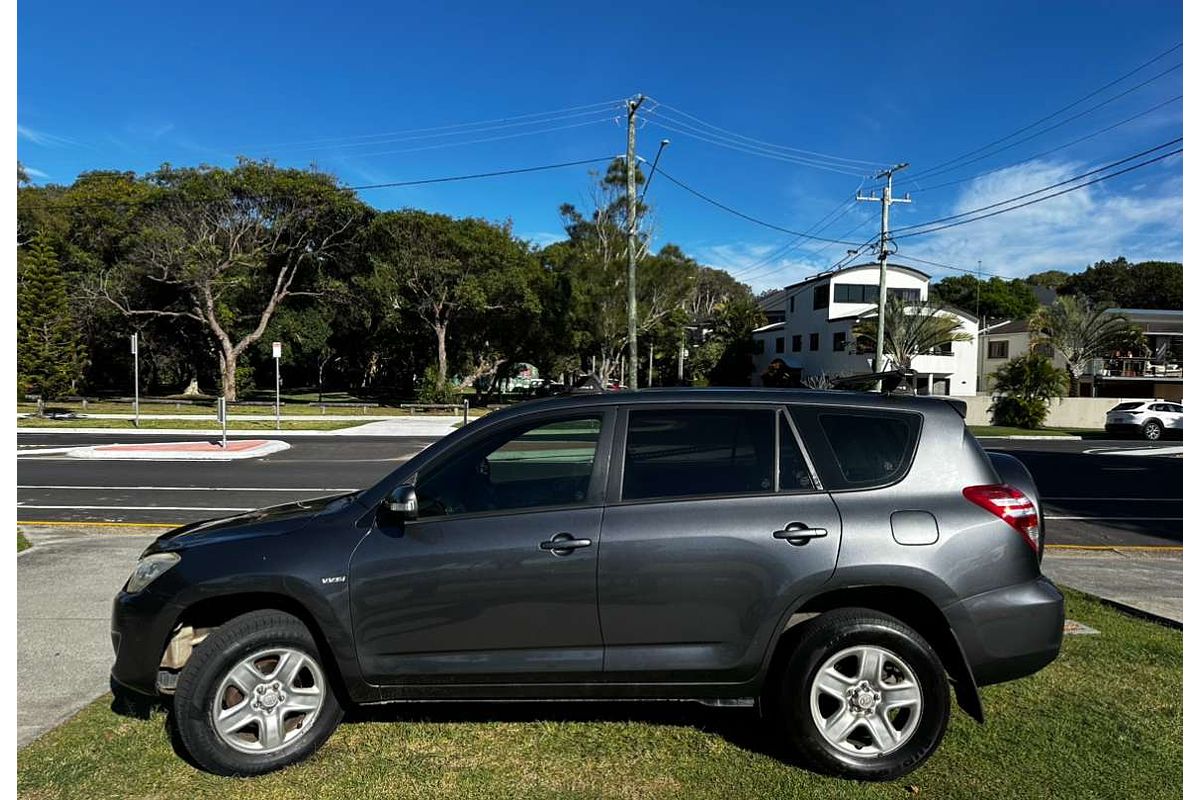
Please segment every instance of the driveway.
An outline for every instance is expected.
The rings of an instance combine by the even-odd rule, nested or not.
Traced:
[[[18,748],[57,725],[109,689],[108,676],[113,657],[109,633],[111,601],[131,571],[137,557],[162,529],[143,529],[65,528],[18,526],[34,547],[17,555],[18,591]]]

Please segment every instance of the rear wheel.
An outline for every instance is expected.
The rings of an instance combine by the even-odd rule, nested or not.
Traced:
[[[891,780],[907,774],[926,760],[939,744],[949,722],[950,698],[945,671],[935,652],[918,633],[895,618],[867,609],[843,609],[825,613],[811,622],[789,657],[775,699],[776,718],[789,744],[806,761],[822,772],[862,780]]]
[[[343,712],[321,663],[319,652],[306,626],[296,617],[277,611],[256,611],[238,617],[222,625],[195,649],[181,673],[175,694],[173,721],[180,740],[189,755],[205,770],[222,775],[259,775],[305,759],[319,748],[341,721]]]
[[[1144,439],[1152,441],[1157,441],[1162,437],[1163,429],[1161,423],[1156,420],[1149,420],[1142,426],[1142,434]]]

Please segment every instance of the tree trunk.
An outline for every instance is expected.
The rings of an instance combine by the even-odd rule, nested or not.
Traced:
[[[445,386],[447,381],[448,366],[447,361],[446,341],[447,325],[445,322],[438,322],[433,325],[437,340],[438,370],[438,383],[439,387]]]
[[[223,350],[220,356],[220,366],[222,382],[222,396],[229,402],[236,402],[237,398],[236,376],[237,360],[237,355],[231,351],[227,352]]]

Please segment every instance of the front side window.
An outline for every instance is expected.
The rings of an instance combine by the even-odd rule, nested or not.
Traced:
[[[775,483],[775,411],[767,409],[717,409],[671,410],[631,410],[625,451],[622,500],[635,500],[691,496],[748,494],[773,491]]]
[[[420,518],[579,504],[586,502],[601,428],[601,416],[589,415],[527,426],[505,432],[473,444],[439,464],[426,476],[421,476],[416,484]]]

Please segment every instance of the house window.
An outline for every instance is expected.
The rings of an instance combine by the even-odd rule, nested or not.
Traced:
[[[792,341],[791,346],[792,352],[800,352],[802,349],[802,335],[792,335]]]
[[[775,353],[784,353],[784,337],[776,337],[775,342]]]
[[[934,346],[930,352],[934,355],[953,355],[952,342],[946,341]]]
[[[878,286],[871,284],[837,284],[834,288],[834,302],[857,303],[878,303]],[[916,302],[920,300],[920,290],[915,288],[888,288],[888,298],[895,298],[910,302]]]
[[[795,312],[795,296],[793,295],[789,297],[789,312]]]
[[[816,310],[828,308],[829,304],[829,284],[825,284],[814,288],[813,301],[813,309]]]
[[[836,352],[840,352],[846,349],[847,334],[844,332],[835,332],[833,335],[833,350]]]
[[[763,354],[765,351],[765,341],[762,339],[755,339],[755,354]]]
[[[988,341],[987,357],[990,359],[1007,359],[1009,356],[1009,340]]]
[[[815,352],[819,350],[819,333],[811,333],[809,337],[809,351]]]

